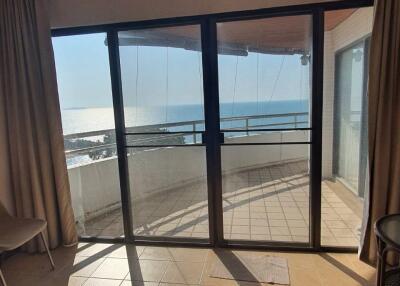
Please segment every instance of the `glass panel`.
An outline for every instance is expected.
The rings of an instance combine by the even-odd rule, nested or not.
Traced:
[[[96,34],[58,37],[53,38],[53,43],[56,65],[58,86],[67,163],[73,208],[79,235],[119,237],[123,235],[121,204],[115,138],[114,119],[108,58],[108,51],[105,44],[106,34]]]
[[[337,77],[337,91],[335,100],[337,101],[337,109],[335,113],[338,130],[336,135],[338,144],[337,149],[337,166],[336,175],[342,178],[350,187],[354,189],[358,187],[359,169],[359,157],[361,133],[360,131],[361,125],[361,113],[364,93],[363,89],[364,85],[364,41],[342,52],[337,55],[337,66],[338,70]]]
[[[368,70],[367,58],[369,41],[365,39],[372,30],[373,8],[366,8],[331,11],[326,13],[324,65],[324,95],[323,142],[322,187],[321,244],[332,246],[350,246],[357,247],[359,243],[363,211],[364,186],[366,185],[367,127],[367,107],[366,86]]]
[[[208,238],[208,208],[206,178],[206,166],[205,147],[180,147],[157,148],[141,148],[129,149],[128,162],[133,211],[133,220],[134,234],[138,236],[188,237],[197,238]]]
[[[218,23],[217,27],[218,37],[219,91],[220,99],[221,129],[239,128],[243,129],[260,128],[284,128],[309,127],[309,106],[311,90],[311,67],[310,63],[311,51],[311,16],[276,17],[265,19]]]
[[[169,131],[204,131],[204,109],[200,28],[197,24],[192,26],[184,26],[119,32],[120,56],[123,92],[125,108],[125,124],[129,132],[150,131],[156,132]]]
[[[225,142],[230,144],[300,142],[309,142],[309,131],[275,131],[261,132],[254,129],[289,129],[310,127],[309,115],[311,87],[311,45],[312,41],[311,16],[306,15],[217,23],[220,110],[221,128],[224,132]],[[309,144],[283,144],[282,145],[232,146],[222,146],[224,233],[226,239],[296,242],[309,243]]]
[[[309,145],[275,145],[273,146],[222,146],[223,195],[224,239],[236,239],[296,242],[309,242]]]
[[[166,134],[166,132],[197,131],[204,131],[204,117],[200,31],[200,27],[196,25],[152,29],[125,31],[119,33],[120,54],[125,116],[125,124],[129,133],[141,133],[141,135],[127,135],[127,144],[140,146],[133,148],[129,148],[128,160],[130,185],[132,201],[134,236],[182,237],[189,238],[208,238],[208,209],[206,175],[206,162],[205,147],[189,146],[194,143],[201,143],[201,134]],[[152,147],[140,147],[141,145],[162,145],[171,146],[166,148]],[[174,145],[182,145],[182,147],[171,147]],[[157,135],[153,133],[165,133]]]

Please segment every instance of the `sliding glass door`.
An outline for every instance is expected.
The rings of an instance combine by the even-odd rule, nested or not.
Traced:
[[[72,202],[78,234],[82,237],[99,237],[116,238],[124,236],[119,173],[116,145],[115,126],[109,63],[108,58],[108,48],[105,43],[107,37],[106,33],[93,33],[95,34],[78,35],[53,38],[53,44],[55,57],[66,159]]]
[[[312,17],[308,15],[300,15],[240,21],[221,22],[217,24],[218,51],[219,105],[220,114],[219,123],[222,138],[221,145],[222,185],[224,240],[261,241],[268,243],[309,243],[309,225],[310,187],[309,183],[310,137],[311,124],[310,120],[311,86]]]
[[[122,89],[125,120],[124,124],[127,155],[128,174],[131,201],[133,232],[136,239],[181,239],[209,239],[206,155],[204,137],[205,130],[201,40],[200,25],[186,25],[170,27],[121,31],[118,36]]]
[[[90,181],[91,185],[71,190],[78,194],[91,191],[91,204],[101,201],[99,216],[93,211],[94,218],[101,218],[95,226],[105,225],[114,231],[112,237],[125,235],[125,241],[149,241],[220,245],[264,245],[309,247],[317,245],[319,213],[317,205],[320,194],[320,178],[317,172],[321,159],[313,141],[321,135],[316,123],[322,107],[313,101],[318,91],[315,70],[318,65],[313,52],[316,47],[314,12],[303,12],[282,16],[276,14],[230,19],[207,17],[198,21],[131,24],[113,27],[104,34],[93,34],[103,53],[95,49],[87,57],[101,57],[96,66],[107,57],[110,76],[89,77],[82,82],[111,92],[109,99],[112,114],[105,107],[88,114],[95,129],[85,130],[78,136],[65,134],[69,144],[85,143],[84,148],[73,150],[70,154],[92,154],[90,166],[79,166],[88,175],[76,177],[77,182]],[[88,97],[95,101],[104,99],[96,94],[74,93],[77,101],[82,102]],[[109,116],[113,127],[103,126],[103,120]],[[84,212],[83,222],[87,224],[92,213]],[[103,232],[91,232],[87,236],[102,237]],[[102,66],[94,70],[92,76],[103,71]],[[74,76],[74,67],[63,79]],[[83,53],[82,42],[75,53]],[[80,209],[75,209],[75,215],[79,215]],[[74,91],[82,90],[79,84]],[[91,138],[81,141],[82,136]]]

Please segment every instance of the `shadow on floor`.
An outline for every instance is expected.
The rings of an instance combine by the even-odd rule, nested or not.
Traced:
[[[257,286],[257,285],[261,286],[262,284],[256,281],[259,281],[248,268],[242,262],[237,255],[235,255],[232,251],[228,250],[214,250],[214,252],[219,259],[232,276],[238,285],[249,285],[249,282],[252,282],[252,285]]]

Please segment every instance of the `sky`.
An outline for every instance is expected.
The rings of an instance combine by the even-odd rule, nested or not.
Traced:
[[[196,51],[190,51],[178,48],[123,46],[120,49],[121,72],[124,101],[125,106],[153,106],[199,104],[203,103],[201,53]],[[273,101],[278,100],[305,100],[309,98],[309,65],[303,66],[300,61],[300,55],[285,56],[279,55],[269,55],[251,53],[246,57],[227,55],[219,55],[219,77],[220,103]],[[105,33],[58,37],[52,38],[55,57],[61,108],[66,109],[75,108],[112,107],[111,87],[107,47],[105,43]]]

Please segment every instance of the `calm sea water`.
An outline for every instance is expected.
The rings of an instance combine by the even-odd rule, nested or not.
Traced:
[[[171,105],[167,107],[125,107],[125,119],[127,127],[188,121],[204,120],[204,107],[200,105]],[[115,128],[113,109],[110,107],[92,108],[66,109],[61,111],[62,115],[63,130],[64,134],[68,134]],[[309,112],[309,105],[308,101],[302,100],[293,100],[290,101],[252,102],[245,102],[232,104],[223,102],[220,106],[220,114],[221,118],[236,116],[245,116],[271,114],[277,114],[299,112]],[[263,123],[268,123],[281,122],[292,119],[275,118],[273,119],[264,120]],[[234,124],[240,124],[242,123],[223,122],[221,127],[239,127]],[[200,129],[205,127],[199,125]],[[306,117],[300,119],[307,120]]]
[[[175,105],[177,106],[159,107],[148,107],[144,108],[126,107],[124,111],[125,115],[125,123],[126,127],[182,122],[187,121],[204,121],[204,111],[202,105]],[[308,101],[296,101],[275,101],[267,103],[265,102],[249,102],[230,104],[220,104],[221,127],[226,129],[233,128],[245,128],[245,121],[241,120],[237,121],[223,120],[225,118],[240,116],[267,115],[306,112],[309,111]],[[115,129],[113,109],[110,106],[105,108],[93,108],[65,109],[61,111],[62,115],[63,131],[65,135],[69,134],[101,130],[110,129]],[[285,117],[277,117],[265,119],[252,119],[249,125],[256,125],[275,124],[274,128],[285,127],[294,127],[294,125],[277,125],[284,123],[293,123],[295,117],[291,116]],[[67,156],[67,165],[85,164],[94,161],[88,154],[77,153]],[[181,126],[169,128],[169,131],[192,131],[192,125]],[[94,136],[83,139],[96,142],[103,142],[104,136]],[[189,135],[184,137],[186,143],[193,143],[193,136]],[[308,116],[298,116],[297,121],[308,122]],[[204,124],[200,123],[195,125],[197,131],[204,130]],[[231,133],[226,136],[241,136],[245,134],[235,133]],[[308,123],[297,124],[297,127],[306,127]],[[195,140],[201,140],[200,137]]]

